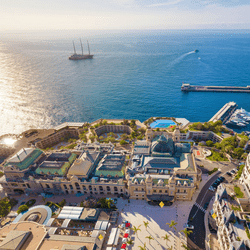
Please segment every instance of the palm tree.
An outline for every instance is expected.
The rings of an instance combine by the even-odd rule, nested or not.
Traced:
[[[166,240],[166,245],[168,240],[169,242],[170,240],[168,234],[165,234],[167,235],[161,237],[165,240]]]
[[[188,236],[189,235],[194,232],[190,230],[187,230],[187,228],[183,229],[185,230],[181,230],[179,231],[184,233],[187,238]]]
[[[190,248],[189,248],[184,244],[182,244],[182,247],[187,250],[190,250]]]
[[[151,246],[150,241],[150,240],[154,240],[154,239],[151,235],[149,236],[144,237],[149,239],[149,243]]]
[[[137,226],[139,227],[132,226],[134,227],[132,228],[134,232],[135,232],[137,237],[138,237],[138,233],[136,232],[141,231],[140,226],[142,225]]]
[[[141,246],[139,246],[140,250],[146,250],[146,244],[145,242],[143,247]]]
[[[147,229],[149,222],[147,221],[148,222],[143,221],[144,225],[146,229],[147,232]]]
[[[127,241],[128,246],[129,245],[132,245],[133,244],[133,240],[131,239]]]
[[[47,199],[46,197],[42,197],[42,200],[45,204]]]
[[[176,226],[177,224],[178,223],[173,220],[171,220],[171,223],[166,223],[169,227],[170,228],[172,229],[173,228],[176,230],[175,224]]]
[[[173,246],[171,244],[171,247],[168,247],[168,250],[173,250]]]

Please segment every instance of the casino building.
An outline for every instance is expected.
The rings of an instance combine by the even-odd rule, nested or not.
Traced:
[[[93,195],[97,194],[106,196],[113,195],[124,196],[131,199],[140,199],[150,201],[160,201],[191,200],[194,192],[199,186],[201,179],[201,172],[197,167],[189,143],[180,143],[180,132],[177,127],[174,133],[155,132],[151,131],[149,136],[144,140],[136,141],[131,153],[124,151],[113,151],[115,145],[102,143],[80,143],[74,150],[58,151],[51,153],[46,152],[34,147],[22,149],[15,155],[8,159],[4,166],[4,175],[0,179],[0,183],[7,195],[24,194],[28,194],[39,195],[40,193],[61,195],[66,194],[86,194]]]

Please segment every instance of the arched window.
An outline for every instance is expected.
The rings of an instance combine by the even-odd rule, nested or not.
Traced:
[[[77,182],[75,183],[76,189],[78,189],[79,191],[80,187],[79,184]]]

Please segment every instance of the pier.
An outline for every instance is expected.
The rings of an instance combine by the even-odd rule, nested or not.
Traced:
[[[209,121],[215,122],[219,120],[220,120],[224,123],[228,120],[235,111],[237,109],[238,105],[234,102],[230,102],[228,103],[227,103],[212,117]]]
[[[181,87],[181,90],[185,92],[231,92],[246,93],[250,93],[250,86],[243,87],[229,86],[197,86],[183,83]]]

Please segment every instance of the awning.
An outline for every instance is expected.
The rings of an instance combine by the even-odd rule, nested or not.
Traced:
[[[152,201],[160,201],[158,202],[163,201],[163,202],[166,201],[172,201],[174,200],[174,196],[162,195],[147,195],[147,198]]]

